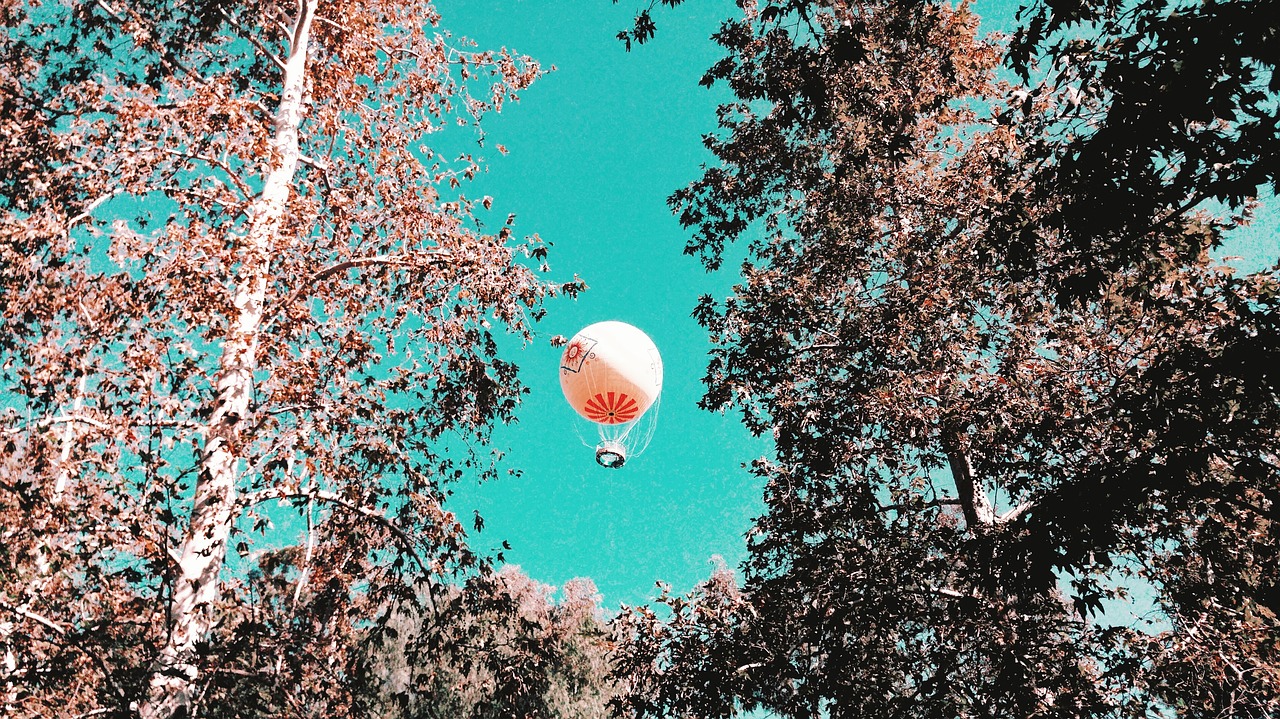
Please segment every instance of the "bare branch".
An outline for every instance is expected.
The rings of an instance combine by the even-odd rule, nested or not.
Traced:
[[[827,343],[823,344],[815,344],[799,347],[797,347],[792,351],[796,354],[801,354],[824,350],[835,350],[844,349],[845,345],[838,343]]]
[[[124,17],[120,12],[111,7],[102,0],[96,0],[96,5],[107,13],[114,19],[118,21],[123,21]]]
[[[224,160],[205,154],[183,152],[165,147],[164,152],[169,155],[190,160],[198,160],[223,171],[241,193],[243,197],[249,197],[256,194],[241,182],[236,174]]]
[[[348,270],[371,266],[411,266],[413,257],[428,257],[444,261],[452,258],[452,254],[443,250],[436,250],[409,254],[382,255],[357,258],[340,262],[317,271],[307,278],[284,300],[277,305],[275,314],[297,301],[309,287],[315,283]]]
[[[979,599],[981,596],[974,593],[964,593],[945,587],[929,587],[928,590],[931,593],[951,598],[964,599]]]
[[[999,516],[996,520],[996,524],[1005,524],[1016,520],[1024,514],[1035,507],[1035,502],[1027,501],[1019,505],[1008,512]]]
[[[291,35],[291,30],[288,26],[277,19],[272,19],[271,21],[274,26],[287,36]]]
[[[119,22],[125,22],[126,16],[143,27],[147,28],[145,39],[147,45],[160,56],[161,65],[175,68],[195,80],[202,85],[208,85],[209,81],[201,75],[177,60],[175,56],[167,51],[163,44],[152,37],[151,27],[139,13],[130,7],[126,7],[122,10],[118,10],[110,6],[103,0],[95,0],[97,6],[107,12],[109,16]]]
[[[289,56],[293,57],[300,48],[306,48],[306,35],[309,31],[310,24],[314,17],[312,6],[304,0],[296,0],[298,11],[292,27],[287,34],[290,44]]]
[[[342,24],[327,18],[317,15],[315,19],[316,20],[331,27],[347,33],[351,33],[351,29]]]
[[[0,600],[0,609],[6,610],[12,613],[35,622],[48,629],[57,635],[58,639],[44,639],[43,641],[80,652],[96,664],[105,681],[115,692],[118,696],[123,697],[127,694],[120,685],[114,680],[113,675],[105,661],[99,654],[89,649],[86,643],[70,633],[68,629],[63,627],[49,618],[19,606],[15,606]]]
[[[304,154],[299,154],[298,159],[300,163],[322,171],[328,171],[331,167],[330,163],[324,160],[319,160]]]
[[[106,201],[122,192],[122,188],[117,188],[95,199],[88,204],[81,213],[67,220],[66,225],[66,231],[68,238],[75,225],[91,217],[94,210],[95,210]]]
[[[111,431],[114,426],[101,420],[81,414],[65,414],[39,421],[34,424],[3,429],[2,433],[9,436],[18,436],[35,428],[42,429],[61,424],[68,424],[83,423],[103,431]],[[198,422],[187,420],[161,420],[145,422],[124,421],[122,417],[122,422],[116,426],[131,428],[165,428],[203,430],[205,426]]]
[[[42,425],[83,423],[105,431],[111,430],[112,426],[100,420],[81,414],[63,414],[49,419],[41,423]],[[84,390],[82,377],[81,393],[83,393]],[[77,398],[77,409],[81,398]]]
[[[51,500],[54,504],[60,504],[70,479],[69,462],[75,437],[72,421],[82,421],[77,417],[66,424],[60,442],[61,446],[59,456],[57,477],[54,484]],[[83,366],[73,406],[73,412],[79,412],[82,406],[87,386],[88,375]],[[95,420],[89,420],[85,418],[84,422],[106,430],[108,426]],[[55,418],[55,422],[62,418]]]
[[[882,512],[895,511],[901,512],[910,509],[924,509],[943,506],[962,506],[961,500],[956,498],[945,497],[916,504],[901,504],[881,505],[878,511]]]
[[[277,407],[263,412],[268,415],[275,415],[308,411],[313,411],[319,407],[315,404],[294,404]]]
[[[228,210],[235,209],[239,215],[245,214],[245,208],[236,206],[243,203],[235,202],[228,202],[218,197],[213,193],[191,188],[187,188],[175,186],[167,186],[162,188],[162,191],[171,196],[185,195],[217,205]]]

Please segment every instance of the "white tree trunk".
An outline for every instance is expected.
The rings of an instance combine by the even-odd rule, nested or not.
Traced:
[[[215,621],[214,609],[220,595],[219,579],[235,514],[236,482],[241,463],[240,437],[248,418],[273,245],[279,234],[300,153],[298,133],[303,114],[303,95],[310,26],[319,0],[300,0],[283,77],[283,93],[275,116],[274,151],[261,194],[250,210],[234,301],[236,314],[223,347],[212,414],[205,432],[205,443],[189,527],[180,552],[178,571],[168,618],[168,640],[153,665],[148,698],[140,708],[142,719],[174,719],[191,715],[198,680],[197,645],[206,640]]]

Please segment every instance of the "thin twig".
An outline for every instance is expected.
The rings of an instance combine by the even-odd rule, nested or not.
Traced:
[[[267,48],[230,14],[223,8],[219,8],[219,12],[236,31],[244,39],[248,41],[257,49],[261,52],[282,71],[288,70],[285,63],[277,56]]]

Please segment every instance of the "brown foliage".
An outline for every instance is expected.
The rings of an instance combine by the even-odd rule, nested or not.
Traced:
[[[1280,413],[1280,282],[1274,270],[1243,277],[1210,259],[1235,215],[1196,206],[1220,191],[1255,192],[1275,140],[1274,105],[1254,95],[1274,30],[1249,30],[1242,45],[1189,43],[1187,21],[1212,29],[1237,10],[1246,15],[1268,3],[1225,3],[1176,14],[1164,3],[1036,3],[1039,15],[1078,11],[1106,20],[1100,46],[1080,45],[1066,29],[1044,53],[1048,77],[1000,82],[998,39],[980,37],[968,6],[938,2],[772,0],[749,4],[715,36],[727,53],[704,77],[734,92],[706,144],[717,160],[669,202],[693,235],[687,250],[714,271],[741,242],[741,281],[726,299],[705,297],[694,312],[713,340],[704,407],[739,410],[746,427],[775,441],[752,471],[763,481],[766,510],[752,529],[740,587],[719,575],[687,596],[662,595],[670,617],[639,607],[621,620],[629,636],[617,676],[631,684],[617,705],[636,716],[725,716],[756,706],[790,717],[1274,715],[1280,701],[1274,665],[1274,558]],[[1142,113],[1147,68],[1176,75],[1181,52],[1189,66],[1209,67],[1220,121],[1201,133],[1171,84],[1157,94],[1170,115]],[[1153,593],[1163,617],[1148,633],[1092,621],[1133,587]],[[1238,153],[1236,168],[1206,168],[1201,151]],[[1082,76],[1114,91],[1078,92]],[[645,39],[653,29],[638,23],[629,40]]]
[[[466,548],[460,523],[441,506],[451,479],[495,472],[483,446],[493,422],[509,420],[522,392],[513,365],[498,358],[494,332],[528,333],[528,322],[551,287],[523,257],[542,254],[537,236],[515,243],[511,219],[489,228],[462,184],[480,169],[473,156],[441,157],[425,143],[447,127],[473,125],[528,86],[542,71],[529,57],[479,50],[442,30],[430,2],[103,2],[4,4],[0,72],[0,505],[0,698],[5,716],[84,715],[194,716],[236,696],[242,678],[268,676],[282,713],[361,713],[345,682],[354,644],[389,600],[421,595],[428,577],[483,571],[485,562]],[[297,585],[295,599],[274,602],[275,620],[263,619],[244,571],[305,518],[308,546],[294,573],[283,578],[267,564],[258,570]]]
[[[552,588],[529,579],[516,567],[508,566],[492,576],[475,578],[464,586],[451,589],[426,608],[400,607],[369,658],[372,682],[367,691],[387,719],[466,717],[472,719],[523,717],[530,719],[597,719],[608,714],[607,702],[614,696],[607,657],[613,643],[592,582],[577,578],[564,585],[559,603],[551,602]],[[424,645],[438,649],[428,653],[413,649]]]

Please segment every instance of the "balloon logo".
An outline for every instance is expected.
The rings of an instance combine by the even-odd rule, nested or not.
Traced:
[[[596,449],[596,461],[605,467],[620,468],[629,457],[638,454],[648,443],[656,424],[656,404],[662,387],[662,362],[656,346],[644,332],[631,325],[616,321],[594,323],[578,332],[566,346],[561,358],[560,379],[565,398],[577,413],[597,426],[600,442]],[[647,429],[636,430],[637,425],[647,420]]]

